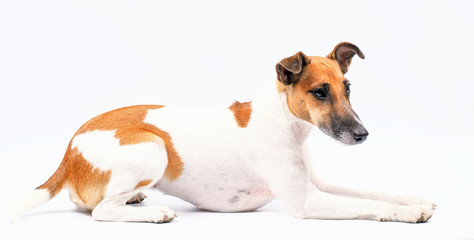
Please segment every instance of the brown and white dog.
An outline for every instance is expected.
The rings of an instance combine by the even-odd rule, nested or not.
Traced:
[[[59,168],[43,185],[11,202],[9,212],[12,220],[18,222],[23,212],[48,201],[65,187],[69,189],[71,199],[77,206],[90,210],[94,219],[109,221],[171,222],[176,214],[166,207],[150,206],[133,207],[125,204],[144,200],[143,190],[152,187],[196,205],[200,209],[227,212],[251,211],[264,205],[276,198],[280,199],[296,217],[326,219],[365,219],[385,221],[424,222],[431,217],[435,206],[432,202],[417,198],[401,197],[377,193],[356,191],[322,183],[314,173],[305,141],[312,128],[316,126],[324,133],[346,144],[358,144],[364,142],[369,134],[350,105],[350,82],[343,76],[348,70],[353,56],[365,57],[356,45],[345,42],[337,45],[327,57],[309,57],[301,52],[284,59],[276,65],[277,81],[250,102],[242,103],[236,102],[227,109],[212,111],[185,110],[159,105],[145,105],[120,108],[95,117],[83,125],[76,133],[70,142]]]

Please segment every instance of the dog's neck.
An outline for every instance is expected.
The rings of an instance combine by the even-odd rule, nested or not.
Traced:
[[[288,107],[286,91],[278,92],[277,88],[274,83],[273,85],[266,87],[252,102],[253,109],[252,113],[252,117],[250,121],[254,121],[254,126],[259,129],[262,129],[262,133],[283,142],[288,141],[294,144],[303,145],[314,125],[304,120],[298,118],[291,113]]]

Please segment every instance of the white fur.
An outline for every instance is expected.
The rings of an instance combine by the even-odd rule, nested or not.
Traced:
[[[50,195],[48,191],[43,189],[36,189],[28,193],[23,195],[16,198],[11,201],[8,210],[8,215],[11,220],[16,223],[20,223],[22,213],[28,210],[36,207],[45,203],[50,199]]]
[[[164,178],[159,181],[158,188],[168,194],[174,195],[194,204],[200,208],[215,211],[223,211],[228,212],[252,210],[264,205],[273,199],[267,185],[249,169],[244,160],[250,158],[248,150],[252,147],[252,142],[245,142],[244,138],[248,128],[241,128],[235,123],[233,112],[228,109],[218,111],[207,109],[183,111],[169,107],[165,107],[161,109],[150,110],[144,122],[153,124],[171,135],[173,144],[184,164],[184,169],[179,178],[171,182]]]
[[[305,141],[314,125],[296,117],[288,110],[286,92],[278,93],[274,85],[267,88],[251,102],[252,112],[247,126],[242,128],[237,125],[232,111],[228,109],[216,110],[203,109],[187,110],[166,107],[148,111],[144,121],[170,134],[173,144],[183,163],[183,171],[177,179],[170,181],[162,176],[168,162],[165,148],[162,143],[144,143],[122,146],[114,136],[115,131],[93,131],[76,136],[72,143],[95,168],[105,171],[112,171],[105,198],[91,213],[96,220],[165,222],[170,221],[176,216],[171,210],[161,207],[125,207],[125,203],[137,195],[143,188],[134,189],[137,183],[145,179],[152,179],[157,188],[165,193],[173,195],[204,209],[229,212],[253,210],[266,204],[277,196],[295,216],[303,218],[338,219],[364,219],[402,221],[409,222],[425,221],[431,216],[434,206],[431,202],[379,194],[349,190],[324,184],[314,174]],[[47,201],[38,194],[36,203]],[[34,206],[27,203],[20,202],[26,206]],[[13,219],[19,211],[14,211]]]

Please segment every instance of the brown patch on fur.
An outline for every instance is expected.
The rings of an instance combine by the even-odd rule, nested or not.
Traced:
[[[137,106],[125,107],[110,111],[93,118],[81,127],[76,134],[77,135],[90,131],[99,130],[116,130],[115,137],[120,140],[120,145],[129,145],[153,141],[163,143],[167,151],[168,163],[167,167],[163,175],[171,181],[172,181],[179,177],[183,168],[183,164],[180,157],[174,148],[171,137],[168,133],[151,124],[145,123],[143,122],[148,111],[152,109],[158,109],[164,107],[163,105],[139,105]]]
[[[81,205],[90,210],[94,209],[105,196],[107,185],[110,179],[111,171],[102,171],[93,167],[82,155],[76,148],[72,149],[68,148],[65,158],[65,163],[67,170],[67,181],[70,191],[77,198],[76,201]]]
[[[164,141],[159,137],[153,133],[149,132],[143,132],[143,130],[139,128],[133,127],[126,127],[116,130],[116,132],[115,137],[119,139],[119,144],[122,145],[132,145],[147,142],[155,142],[159,144],[164,145]]]
[[[71,142],[68,147],[62,162],[54,174],[42,185],[37,189],[46,189],[49,191],[51,198],[58,194],[66,182],[67,182],[75,203],[87,209],[92,210],[103,198],[106,192],[106,188],[111,176],[111,171],[102,171],[94,168],[82,155],[77,149],[78,148],[71,149]]]
[[[249,122],[252,110],[251,107],[251,102],[247,102],[241,103],[237,101],[236,101],[228,108],[234,113],[234,117],[239,127],[243,128],[247,127],[248,123]]]
[[[145,179],[147,180],[143,180],[138,183],[135,188],[136,189],[141,188],[139,187],[143,187],[148,185],[153,181],[150,179]]]
[[[59,167],[58,168],[48,180],[42,185],[36,188],[39,189],[47,189],[50,195],[50,198],[52,198],[58,194],[64,186],[66,178],[66,167],[63,160]]]
[[[158,109],[164,107],[163,105],[136,105],[138,106],[133,106],[116,109],[102,114],[95,117],[90,120],[80,127],[74,136],[91,131],[98,130],[116,130],[119,132],[123,132],[127,130],[133,130],[130,128],[136,128],[145,127],[142,132],[149,130],[151,127],[146,125],[150,125],[143,122],[148,110],[154,109]],[[116,138],[120,139],[120,133],[116,134]]]

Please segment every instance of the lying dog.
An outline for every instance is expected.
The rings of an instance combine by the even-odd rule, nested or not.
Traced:
[[[432,215],[435,205],[424,199],[400,197],[376,193],[355,191],[325,184],[318,179],[313,172],[305,141],[312,128],[316,126],[324,133],[346,144],[361,144],[369,135],[349,103],[350,83],[344,76],[348,69],[353,56],[357,55],[363,59],[364,55],[355,45],[345,42],[337,45],[327,57],[309,57],[301,52],[284,59],[276,65],[277,83],[264,91],[251,102],[235,102],[229,108],[218,111],[199,111],[176,109],[159,105],[145,105],[120,108],[95,117],[82,126],[76,133],[70,142],[62,162],[57,170],[43,185],[12,202],[9,213],[12,221],[20,221],[22,213],[51,199],[65,186],[69,189],[71,200],[80,207],[90,210],[94,219],[109,221],[170,222],[177,215],[167,207],[149,206],[133,207],[125,204],[144,200],[143,189],[154,187],[165,193],[181,198],[201,209],[224,212],[250,211],[263,206],[278,197],[296,217],[326,219],[365,219],[385,221],[426,222]]]

